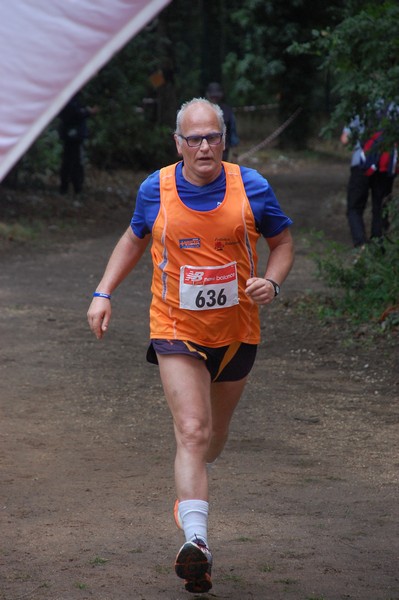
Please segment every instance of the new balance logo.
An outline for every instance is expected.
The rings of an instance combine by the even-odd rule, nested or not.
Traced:
[[[197,271],[189,270],[185,275],[185,279],[191,282],[192,283],[196,283],[201,282],[205,274],[204,271]]]

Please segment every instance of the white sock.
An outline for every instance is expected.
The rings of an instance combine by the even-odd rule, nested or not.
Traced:
[[[195,500],[187,500],[179,502],[179,513],[182,523],[186,541],[190,541],[197,537],[202,539],[207,546],[207,528],[209,508],[209,503],[206,501],[193,499]]]

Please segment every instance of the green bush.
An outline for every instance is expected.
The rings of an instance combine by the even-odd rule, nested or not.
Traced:
[[[57,119],[47,127],[13,168],[5,179],[3,184],[12,188],[27,185],[31,188],[45,188],[52,176],[58,173],[60,168],[62,147],[59,140]]]
[[[331,288],[335,290],[333,297],[329,298],[321,312],[323,316],[342,316],[348,319],[350,323],[356,325],[382,322],[385,328],[399,325],[399,198],[394,198],[391,202],[389,208],[389,217],[391,225],[389,234],[381,240],[373,240],[363,248],[348,252],[348,249],[334,242],[324,241],[322,250],[313,256],[320,278]]]
[[[90,123],[92,132],[87,145],[87,152],[89,160],[100,169],[112,169],[123,168],[152,170],[178,160],[171,130],[168,126],[151,123],[138,113],[126,111],[126,117],[124,121],[115,121],[107,115],[99,115],[98,120],[98,126],[95,122]]]

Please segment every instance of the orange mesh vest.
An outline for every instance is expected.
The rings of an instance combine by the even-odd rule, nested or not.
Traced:
[[[223,163],[226,175],[226,192],[222,203],[214,209],[204,212],[194,210],[184,205],[178,195],[175,176],[176,164],[160,170],[160,209],[153,226],[151,251],[153,260],[152,301],[150,311],[150,334],[152,339],[176,339],[193,341],[205,346],[216,347],[227,345],[235,341],[258,344],[260,340],[260,331],[258,307],[244,292],[247,278],[256,276],[257,260],[256,243],[260,235],[256,230],[254,217],[246,195],[238,164]]]

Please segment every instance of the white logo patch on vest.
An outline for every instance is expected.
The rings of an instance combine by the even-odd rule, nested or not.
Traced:
[[[195,267],[187,265],[183,265],[180,269],[180,308],[191,310],[206,310],[230,307],[239,304],[238,293],[237,262],[232,262],[222,266],[203,266]]]

